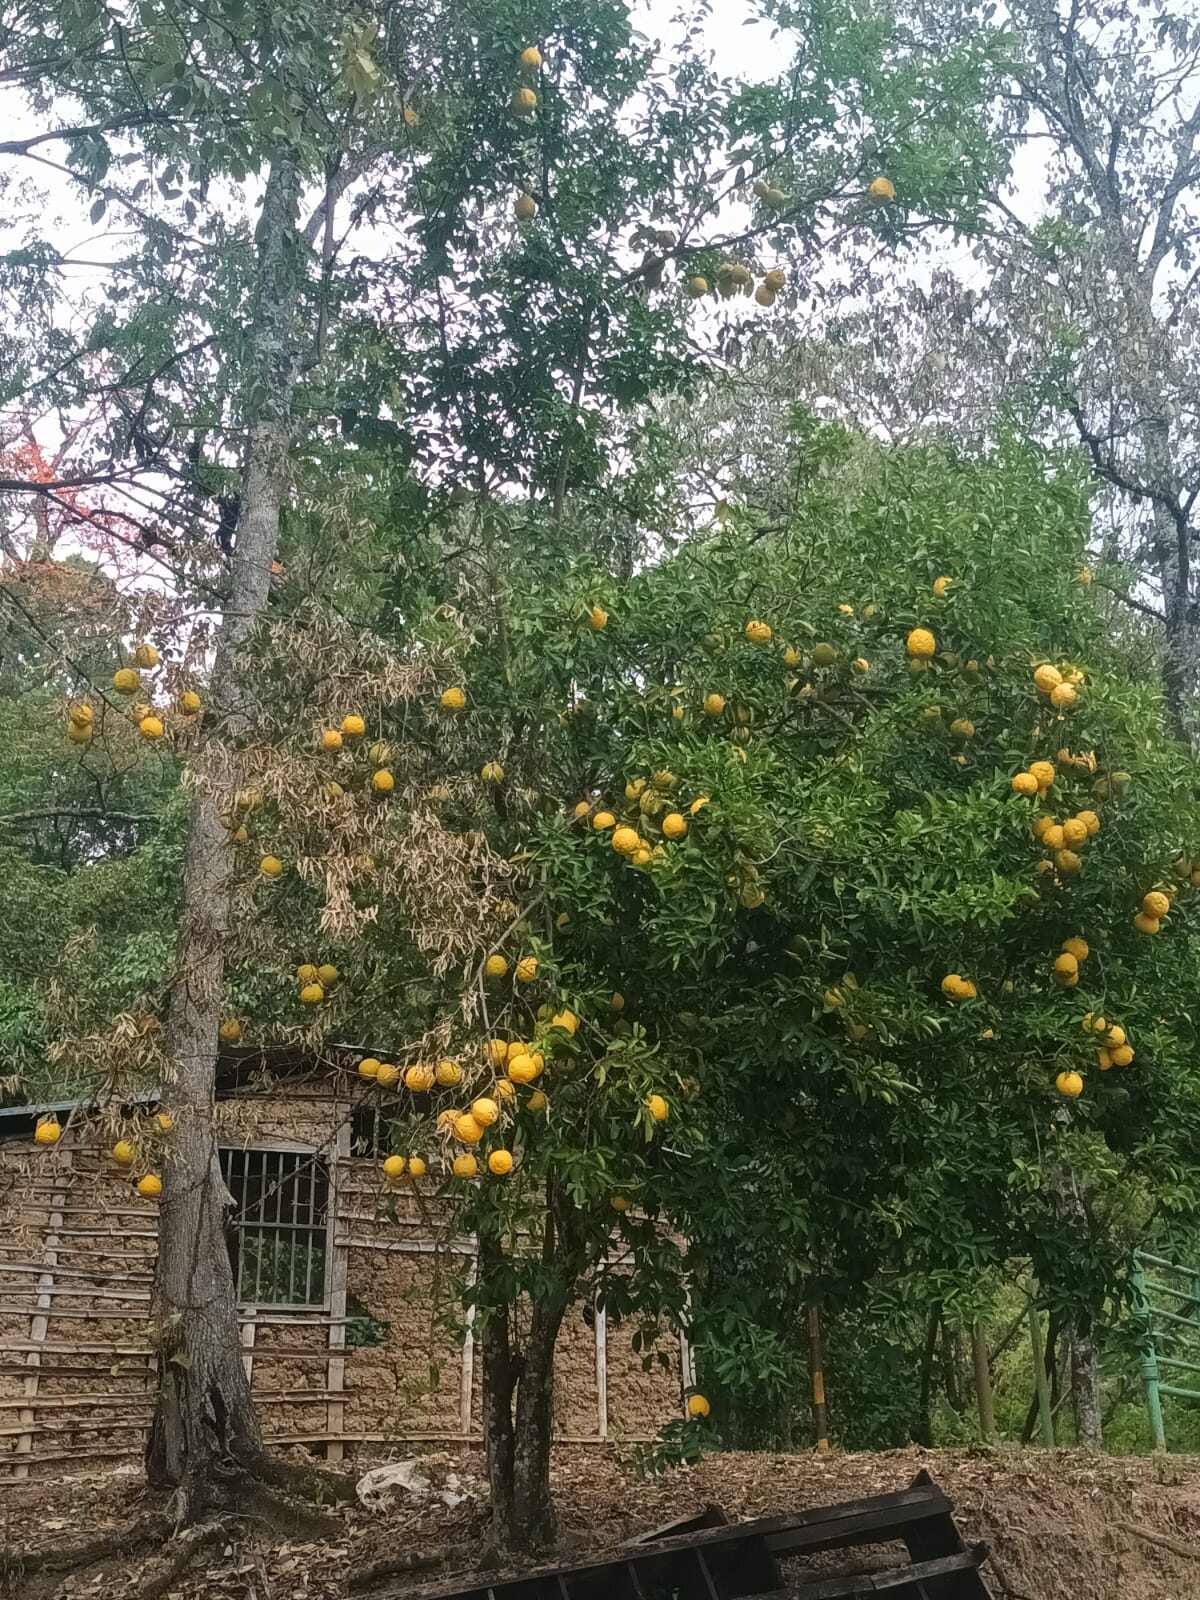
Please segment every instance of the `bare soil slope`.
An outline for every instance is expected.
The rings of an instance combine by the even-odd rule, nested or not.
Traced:
[[[997,1559],[984,1570],[999,1600],[1200,1600],[1200,1458],[1091,1458],[1071,1452],[997,1450],[984,1453],[905,1451],[847,1456],[712,1455],[697,1468],[648,1482],[638,1480],[608,1451],[563,1449],[555,1470],[566,1559],[577,1559],[714,1500],[732,1517],[743,1518],[841,1501],[905,1486],[923,1466],[951,1496],[964,1537],[987,1540]],[[177,1600],[338,1600],[350,1593],[371,1600],[372,1588],[349,1588],[354,1576],[373,1563],[405,1554],[424,1560],[409,1580],[393,1576],[373,1590],[376,1595],[476,1567],[487,1541],[486,1504],[474,1500],[452,1511],[437,1503],[409,1501],[375,1513],[358,1508],[337,1513],[340,1535],[321,1541],[243,1528],[220,1540],[160,1593]],[[163,1503],[147,1493],[138,1474],[127,1472],[0,1486],[0,1550],[42,1549],[120,1526]],[[3,1593],[27,1600],[70,1600],[117,1594],[128,1600],[146,1590],[154,1559],[116,1554],[69,1575],[11,1573]],[[452,1461],[444,1456],[433,1460],[477,1480],[482,1463],[468,1456]]]

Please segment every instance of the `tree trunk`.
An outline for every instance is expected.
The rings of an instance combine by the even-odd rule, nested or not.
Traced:
[[[1077,1441],[1081,1447],[1097,1451],[1103,1449],[1102,1416],[1100,1398],[1099,1366],[1095,1342],[1090,1333],[1085,1334],[1076,1332],[1070,1342],[1072,1399],[1076,1423]]]
[[[930,1449],[933,1443],[932,1392],[933,1366],[937,1348],[941,1317],[941,1306],[939,1302],[930,1310],[922,1350],[917,1424],[914,1433],[915,1442]]]
[[[517,1388],[512,1513],[509,1546],[514,1553],[527,1555],[551,1549],[557,1541],[558,1525],[550,1485],[550,1469],[553,1415],[553,1369],[556,1341],[567,1306],[566,1294],[544,1297],[533,1305],[523,1367]]]
[[[237,1475],[256,1470],[262,1453],[261,1436],[241,1358],[237,1309],[225,1228],[231,1200],[220,1173],[212,1118],[233,859],[221,817],[230,802],[216,735],[212,727],[190,770],[191,797],[179,937],[166,1028],[168,1059],[161,1096],[176,1125],[167,1145],[155,1283],[155,1311],[159,1326],[159,1389],[145,1462],[152,1482],[182,1488],[184,1518],[195,1519]],[[296,226],[299,178],[294,160],[282,156],[270,168],[257,233],[257,283],[250,342],[251,390],[247,400],[248,440],[236,541],[216,647],[209,697],[223,740],[236,743],[251,723],[238,655],[266,606],[285,482],[300,266]]]
[[[513,1397],[517,1374],[512,1352],[507,1308],[488,1305],[485,1310],[480,1329],[481,1350],[483,1363],[483,1418],[486,1461],[490,1493],[494,1545],[499,1550],[510,1549],[512,1541],[514,1459]],[[493,1278],[491,1268],[504,1262],[499,1240],[492,1239],[481,1227],[479,1235],[479,1283],[486,1286]]]
[[[976,1398],[982,1441],[986,1443],[994,1443],[996,1434],[990,1364],[985,1325],[981,1319],[975,1319],[972,1328],[972,1347]]]

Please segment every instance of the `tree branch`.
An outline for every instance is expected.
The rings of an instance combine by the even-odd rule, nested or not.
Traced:
[[[16,825],[60,818],[76,820],[104,820],[121,823],[144,823],[158,820],[153,814],[142,814],[110,811],[100,807],[88,808],[57,808],[0,815],[0,824]]]

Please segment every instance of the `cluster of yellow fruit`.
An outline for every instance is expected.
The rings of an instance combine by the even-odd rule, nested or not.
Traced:
[[[526,191],[518,196],[513,205],[513,212],[517,222],[528,223],[533,221],[537,214],[538,207],[535,197]]]
[[[692,299],[699,299],[713,291],[723,298],[729,298],[737,294],[752,295],[757,304],[765,308],[773,306],[779,293],[787,282],[784,268],[774,268],[767,271],[756,289],[752,271],[743,262],[723,261],[717,265],[712,284],[704,275],[694,274],[687,279],[687,292]]]
[[[328,963],[318,965],[303,963],[296,968],[296,979],[299,1000],[305,1006],[316,1006],[323,1003],[338,981],[338,970],[335,965]]]
[[[1134,926],[1142,933],[1152,935],[1159,932],[1162,920],[1168,915],[1171,909],[1171,898],[1164,890],[1152,890],[1143,895],[1139,911],[1133,918]]]
[[[537,977],[539,966],[537,958],[532,956],[525,956],[518,960],[514,969],[514,976],[519,983],[532,983]],[[486,957],[484,964],[484,973],[487,978],[500,979],[507,975],[509,968],[508,960],[498,953],[493,952]]]
[[[1080,871],[1083,862],[1079,852],[1091,837],[1095,836],[1102,826],[1096,810],[1085,808],[1059,825],[1049,813],[1038,817],[1033,824],[1033,836],[1053,857],[1039,862],[1038,870],[1043,873],[1057,870],[1062,877],[1073,876]],[[1027,771],[1017,773],[1010,782],[1014,792],[1030,798],[1045,798],[1056,781],[1057,773],[1054,764],[1045,760],[1032,762]]]
[[[538,105],[538,97],[534,90],[526,85],[521,85],[514,89],[511,100],[511,107],[514,114],[520,117],[528,117],[533,115]],[[538,73],[543,63],[543,58],[539,49],[533,45],[521,50],[518,60],[522,73],[526,75],[534,75]]]
[[[1068,667],[1061,669],[1049,663],[1042,663],[1034,671],[1033,680],[1040,694],[1045,697],[1054,708],[1061,711],[1069,710],[1077,704],[1080,692],[1085,682],[1084,674],[1076,668]]]
[[[756,179],[752,185],[752,193],[772,210],[782,210],[790,203],[790,198],[784,191],[762,179]]]
[[[1090,947],[1082,937],[1072,936],[1063,941],[1060,954],[1055,958],[1052,971],[1055,982],[1062,987],[1075,987],[1079,980],[1079,969],[1090,953]]]
[[[142,692],[143,686],[140,670],[151,670],[158,666],[160,658],[157,648],[149,643],[140,643],[134,651],[135,667],[121,667],[112,676],[112,686],[121,696],[132,697]],[[70,742],[80,745],[90,745],[95,733],[95,708],[88,701],[79,701],[68,709],[67,735]],[[161,740],[166,732],[163,718],[150,703],[136,703],[128,715],[142,738],[150,742]],[[195,717],[202,710],[202,699],[196,691],[188,690],[179,695],[177,709],[184,718]]]
[[[366,729],[365,720],[358,713],[350,713],[343,717],[339,725],[322,729],[319,740],[320,749],[324,754],[335,755],[348,745],[353,746],[364,736]],[[395,778],[388,765],[392,756],[391,748],[383,741],[375,741],[368,748],[367,755],[373,769],[371,788],[377,795],[386,796],[394,790]],[[337,781],[328,781],[323,788],[327,799],[337,800],[342,798],[346,790]]]
[[[710,803],[707,796],[697,796],[687,806],[687,816],[679,809],[671,809],[671,796],[678,783],[675,773],[665,770],[656,771],[650,778],[636,777],[626,782],[624,811],[629,821],[620,823],[616,814],[585,799],[575,804],[573,817],[581,822],[590,817],[592,830],[596,833],[610,832],[612,849],[632,867],[645,868],[665,855],[665,844],[653,842],[655,831],[667,842],[684,839],[689,833],[689,816],[694,818]]]
[[[958,974],[952,973],[945,976],[941,981],[941,989],[944,995],[951,999],[973,999],[977,997],[977,989],[974,983]]]
[[[1134,1063],[1135,1053],[1125,1029],[1121,1025],[1110,1024],[1104,1016],[1089,1012],[1083,1018],[1081,1024],[1084,1034],[1097,1040],[1096,1060],[1100,1070],[1105,1071],[1113,1067],[1126,1067]],[[1055,1081],[1056,1090],[1066,1098],[1073,1099],[1081,1095],[1085,1086],[1083,1074],[1073,1069],[1058,1072]]]

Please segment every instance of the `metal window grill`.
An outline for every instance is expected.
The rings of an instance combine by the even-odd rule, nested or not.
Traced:
[[[220,1152],[222,1174],[236,1205],[228,1229],[229,1248],[239,1304],[323,1308],[326,1303],[326,1266],[329,1241],[329,1185],[326,1164],[313,1153],[268,1149],[223,1148]]]

